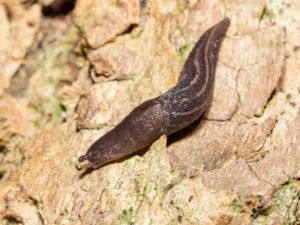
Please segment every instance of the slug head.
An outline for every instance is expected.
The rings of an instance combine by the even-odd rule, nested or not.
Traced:
[[[100,166],[98,162],[97,164],[97,161],[93,160],[93,159],[90,155],[92,154],[88,154],[88,153],[84,155],[81,155],[78,160],[81,163],[88,160],[89,162],[87,166],[87,168],[93,168],[95,169],[99,167]]]
[[[81,155],[78,160],[81,163],[85,161],[87,161],[89,162],[87,166],[87,168],[91,168],[96,169],[102,166],[106,163],[112,160],[106,160],[105,154],[101,154],[101,149],[99,149],[99,146],[97,146],[94,143],[88,150],[86,154],[85,155]],[[95,151],[95,147],[97,147],[97,150],[98,151]]]

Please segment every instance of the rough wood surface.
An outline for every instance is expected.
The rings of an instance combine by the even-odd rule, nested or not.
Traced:
[[[247,224],[300,224],[300,41],[300,2],[296,0],[279,1],[265,0],[246,1],[236,0],[221,1],[217,0],[151,0],[145,1],[105,0],[77,0],[74,9],[66,15],[49,17],[41,16],[43,7],[54,1],[0,0],[0,212],[0,224],[23,224],[27,225],[60,224],[88,225],[97,224],[226,224],[234,225]],[[87,171],[77,162],[78,156],[84,153],[90,144],[113,127],[135,107],[145,100],[158,96],[176,84],[181,66],[195,42],[204,31],[227,15],[231,20],[231,25],[221,46],[217,68],[213,100],[210,108],[201,121],[170,137],[162,137],[141,153],[94,171]]]

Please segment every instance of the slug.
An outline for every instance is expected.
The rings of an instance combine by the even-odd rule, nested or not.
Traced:
[[[214,81],[217,58],[221,42],[230,24],[229,18],[225,18],[212,27],[203,34],[194,47],[188,57],[181,71],[178,82],[175,86],[160,96],[150,100],[146,101],[137,107],[114,128],[94,142],[89,148],[86,154],[79,157],[79,162],[89,160],[88,168],[98,168],[108,163],[122,158],[147,147],[162,135],[169,135],[189,125],[198,119],[204,112],[207,108],[211,100]]]

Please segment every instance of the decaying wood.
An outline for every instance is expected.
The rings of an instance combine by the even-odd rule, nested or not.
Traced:
[[[299,198],[300,158],[300,29],[300,5],[297,0],[283,1],[247,1],[233,0],[225,1],[209,0],[199,1],[153,0],[143,1],[133,0],[127,1],[77,0],[74,10],[68,14],[51,17],[41,16],[43,1],[16,1],[0,0],[0,144],[0,224],[131,224],[298,224],[300,220]],[[146,150],[138,154],[94,171],[87,171],[77,161],[78,156],[84,153],[90,144],[113,127],[135,107],[145,100],[158,96],[176,84],[181,66],[195,42],[206,29],[220,20],[225,16],[231,18],[231,25],[221,46],[217,68],[213,99],[209,110],[202,119],[186,129],[170,137],[162,137]]]

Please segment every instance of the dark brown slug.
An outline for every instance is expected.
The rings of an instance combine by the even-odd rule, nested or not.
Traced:
[[[177,85],[158,97],[147,101],[138,106],[115,127],[92,144],[85,155],[81,155],[78,162],[89,161],[88,167],[97,168],[107,163],[120,159],[148,146],[162,135],[169,135],[189,125],[198,119],[204,112],[207,108],[211,99],[214,81],[217,57],[221,42],[230,24],[229,18],[224,18],[223,20],[205,32],[198,41],[191,52],[186,61],[181,72]]]

